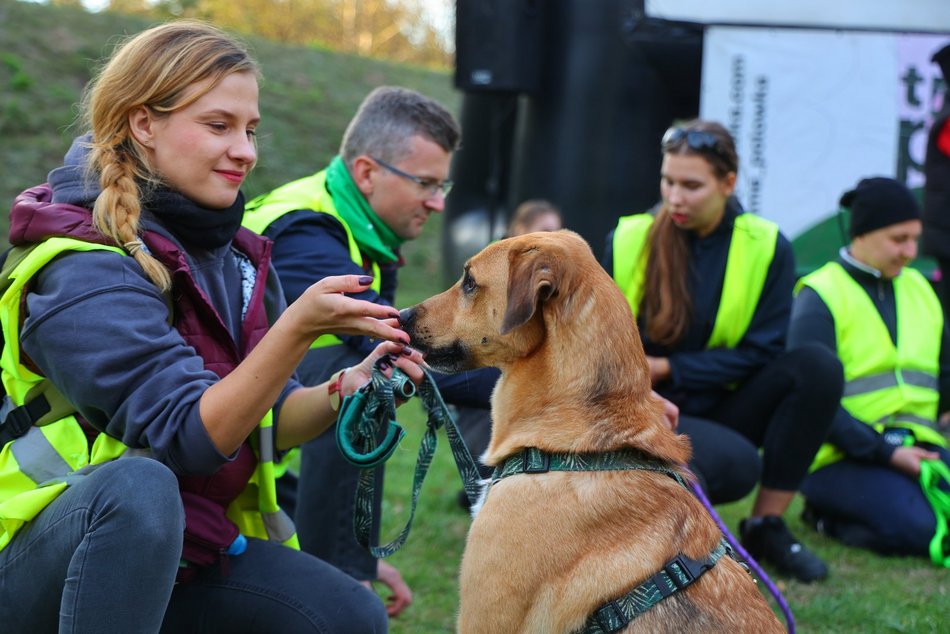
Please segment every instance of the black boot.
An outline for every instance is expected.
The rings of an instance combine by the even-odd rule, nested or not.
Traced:
[[[806,583],[826,578],[828,574],[827,566],[813,553],[802,545],[791,533],[782,518],[777,516],[766,516],[758,518],[750,518],[740,522],[740,536],[741,542],[748,552],[759,561],[772,565],[780,572]]]

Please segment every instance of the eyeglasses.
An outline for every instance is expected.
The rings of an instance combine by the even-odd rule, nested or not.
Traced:
[[[421,188],[428,197],[433,197],[441,192],[443,198],[448,196],[454,185],[452,180],[437,181],[433,179],[423,178],[407,173],[384,161],[374,157],[370,157],[380,165],[398,176],[413,182]]]
[[[661,142],[661,149],[665,152],[685,141],[687,147],[697,152],[710,152],[725,160],[731,166],[736,159],[722,145],[718,137],[706,130],[688,130],[677,127],[671,127],[665,133]]]

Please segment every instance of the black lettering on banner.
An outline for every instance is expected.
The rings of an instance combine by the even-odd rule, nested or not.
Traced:
[[[765,75],[759,75],[755,80],[752,96],[753,106],[750,141],[750,159],[751,173],[748,182],[749,189],[746,201],[749,211],[757,214],[761,213],[761,204],[763,193],[763,183],[766,177],[766,173],[768,98],[769,80]]]
[[[730,104],[728,115],[727,128],[735,139],[739,139],[742,127],[743,115],[743,105],[745,89],[745,58],[741,55],[734,55],[731,62],[730,87],[729,96]]]

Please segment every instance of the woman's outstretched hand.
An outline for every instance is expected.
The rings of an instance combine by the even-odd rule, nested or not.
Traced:
[[[305,337],[314,340],[324,334],[359,335],[409,344],[409,336],[399,328],[398,311],[393,307],[348,297],[345,293],[358,293],[366,290],[372,280],[370,276],[347,275],[327,277],[309,287],[286,311],[285,315],[292,316],[295,325]]]

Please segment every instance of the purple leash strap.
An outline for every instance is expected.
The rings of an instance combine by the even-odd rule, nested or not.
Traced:
[[[732,547],[745,561],[769,591],[779,606],[786,620],[788,634],[794,634],[796,630],[794,618],[790,608],[782,593],[762,568],[741,545],[727,527],[724,522],[714,509],[711,503],[694,477],[688,478],[690,488],[717,524],[727,541]]]

